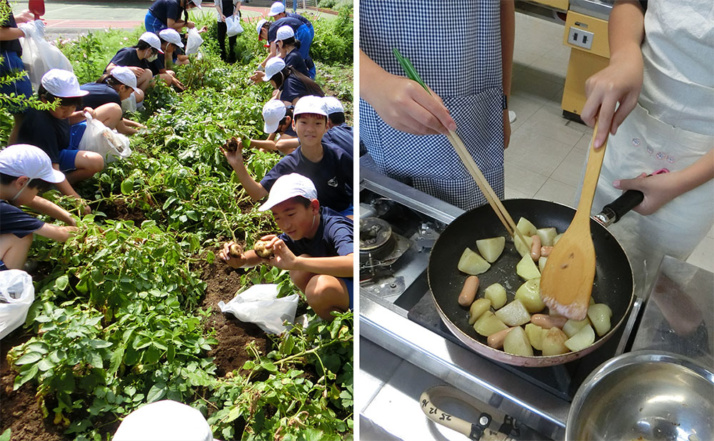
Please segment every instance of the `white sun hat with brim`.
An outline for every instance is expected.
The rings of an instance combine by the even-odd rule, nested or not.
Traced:
[[[267,21],[266,19],[263,19],[259,20],[256,26],[256,30],[258,34],[260,41],[261,37],[260,35],[264,24],[268,22]]]
[[[31,179],[39,179],[49,183],[57,184],[65,181],[65,175],[61,172],[53,168],[50,157],[40,148],[29,144],[16,144],[5,148],[0,151],[0,173],[11,176],[16,177],[26,176]]]
[[[161,42],[159,37],[155,33],[149,32],[144,32],[139,38],[139,40],[148,43],[151,47],[157,51],[162,54],[164,53],[161,47]]]
[[[132,88],[136,92],[142,90],[137,87],[137,81],[136,76],[128,67],[122,66],[116,66],[110,71],[110,76],[114,78],[118,81],[124,85]]]
[[[344,108],[341,103],[337,98],[333,97],[324,97],[323,99],[326,111],[328,115],[336,113],[344,113]]]
[[[90,93],[87,91],[81,90],[77,79],[73,72],[61,69],[51,69],[44,74],[41,80],[41,85],[51,94],[56,97],[63,98],[70,98],[81,97]]]
[[[312,95],[308,95],[300,98],[295,105],[293,112],[294,117],[301,114],[313,114],[325,116],[328,116],[325,106],[324,98]]]
[[[159,37],[165,41],[169,43],[173,44],[180,48],[184,47],[180,34],[174,29],[170,28],[166,28],[159,32]]]
[[[287,25],[285,25],[278,28],[276,35],[276,41],[280,41],[285,40],[291,38],[293,38],[295,35],[294,31],[291,26]]]
[[[303,197],[311,201],[317,198],[317,191],[312,181],[308,178],[297,173],[293,173],[284,175],[277,179],[271,188],[268,199],[264,204],[259,207],[259,211],[266,211],[283,202],[298,196]]]
[[[275,75],[280,72],[284,69],[286,65],[283,59],[278,57],[273,57],[268,60],[265,67],[265,74],[263,78],[263,82],[268,82]]]
[[[113,441],[213,441],[211,428],[200,411],[189,406],[172,400],[164,400],[144,405],[131,413],[123,420],[113,437]]]
[[[287,110],[284,103],[278,99],[272,99],[265,104],[262,111],[264,122],[264,133],[273,133],[277,131],[280,121],[287,115]]]
[[[279,1],[275,1],[271,6],[270,11],[268,14],[268,16],[272,17],[284,12],[285,12],[285,5],[281,2]]]
[[[195,4],[197,8],[202,9],[201,3],[202,5],[202,0],[191,0],[191,2]]]

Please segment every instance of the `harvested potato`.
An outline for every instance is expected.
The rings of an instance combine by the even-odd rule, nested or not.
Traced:
[[[596,331],[598,336],[602,336],[608,332],[611,328],[611,323],[612,311],[608,305],[601,303],[596,303],[588,307],[587,315]]]
[[[519,356],[529,356],[527,357],[534,356],[533,349],[523,328],[519,326],[512,329],[505,337],[503,344],[503,348],[504,352]]]
[[[551,328],[544,334],[542,344],[542,352],[544,356],[557,355],[563,354],[569,351],[565,343],[568,338],[566,334],[560,329],[556,327]]]
[[[527,335],[532,347],[537,350],[542,350],[542,343],[546,330],[532,323],[528,323],[525,327],[525,331]]]
[[[269,258],[273,256],[273,248],[267,248],[267,245],[271,242],[267,241],[259,240],[254,243],[253,248],[257,255],[263,258]]]
[[[519,276],[526,280],[528,280],[541,277],[539,270],[530,256],[530,250],[526,255],[525,254],[516,266],[516,271]]]
[[[540,237],[542,246],[552,246],[554,238],[557,234],[557,230],[553,227],[543,228],[537,230],[537,235]]]
[[[491,305],[491,301],[486,298],[480,298],[473,302],[470,307],[469,312],[469,324],[472,325],[481,317],[483,313],[490,310]]]
[[[537,234],[537,229],[528,219],[521,217],[517,223],[516,228],[525,236],[529,237]]]
[[[490,268],[490,264],[480,256],[480,255],[469,248],[466,248],[460,258],[457,266],[460,271],[472,275],[478,275],[484,273]]]
[[[524,305],[518,300],[514,300],[498,310],[495,314],[502,322],[509,326],[519,326],[528,323],[531,319],[531,317]]]
[[[521,256],[530,256],[531,249],[532,245],[532,236],[524,236],[525,243],[521,240],[519,236],[515,235],[514,238],[514,244],[517,251]]]
[[[564,342],[565,346],[569,349],[574,352],[579,351],[588,347],[594,343],[595,339],[595,333],[592,327],[588,324],[582,328],[574,335]]]
[[[238,148],[240,141],[238,141],[234,136],[226,141],[222,147],[228,152],[235,152]]]
[[[243,251],[242,247],[238,244],[234,243],[230,245],[229,250],[229,255],[232,257],[238,258],[242,256],[243,252]]]
[[[538,313],[545,309],[545,305],[541,299],[540,292],[540,278],[535,278],[527,281],[518,288],[515,295],[515,299],[521,301],[530,314]]]
[[[488,286],[484,291],[484,297],[490,300],[492,305],[494,309],[499,309],[505,305],[507,301],[507,296],[506,289],[499,283],[495,283]]]
[[[465,307],[469,307],[474,301],[479,285],[479,280],[478,276],[468,276],[465,281],[462,289],[458,298],[458,302],[461,306]]]
[[[473,325],[475,331],[479,334],[483,336],[487,337],[495,333],[508,328],[508,326],[501,321],[494,313],[490,311],[485,311],[481,316]]]
[[[478,240],[477,239],[476,244],[478,251],[481,255],[487,262],[491,263],[495,262],[502,253],[505,247],[505,237],[495,237],[491,238]]]
[[[589,318],[586,318],[582,320],[569,320],[564,324],[562,328],[565,333],[569,338],[572,337],[585,326],[590,324]]]
[[[541,256],[538,261],[538,268],[541,273],[542,273],[543,270],[547,261],[547,257]]]

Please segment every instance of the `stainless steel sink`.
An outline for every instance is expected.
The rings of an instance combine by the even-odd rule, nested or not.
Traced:
[[[570,10],[587,15],[602,19],[607,21],[615,0],[570,0]]]

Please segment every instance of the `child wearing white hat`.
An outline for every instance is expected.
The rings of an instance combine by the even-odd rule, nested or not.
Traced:
[[[55,240],[63,242],[67,240],[71,232],[75,230],[75,222],[67,211],[38,195],[40,191],[65,179],[63,173],[53,169],[50,159],[45,152],[35,146],[23,144],[17,144],[0,150],[0,220],[0,270],[15,269],[23,269],[33,238],[33,233]],[[27,206],[41,213],[63,221],[70,226],[57,226],[43,222],[20,209],[21,204]]]
[[[176,77],[175,71],[169,68],[176,64],[188,64],[189,60],[187,56],[183,54],[183,49],[184,45],[178,32],[170,27],[159,32],[160,44],[162,52],[158,54],[156,59],[149,63],[149,67],[154,77],[158,77],[165,82],[167,86],[173,87],[176,91],[181,92],[185,90],[185,86]]]
[[[118,132],[127,135],[132,135],[145,126],[123,117],[123,113],[136,111],[138,103],[142,103],[144,96],[143,91],[137,87],[136,76],[126,66],[116,66],[111,73],[103,75],[96,82],[86,83],[79,88],[89,93],[83,97],[83,105],[94,109],[97,114],[107,112],[112,116],[108,118],[99,118],[103,120],[109,119],[110,123],[104,122],[108,126],[114,126]]]
[[[307,18],[300,14],[293,12],[287,12],[282,1],[277,1],[272,4],[268,16],[273,18],[276,23],[286,18],[295,19],[301,22],[302,25],[294,29],[297,40],[307,47],[300,50],[300,53],[306,61],[309,72],[308,76],[314,79],[315,75],[315,66],[311,58],[309,51],[311,44],[314,39],[314,28],[312,24]]]
[[[305,96],[298,101],[294,109],[293,127],[297,133],[300,144],[298,148],[281,159],[265,176],[259,183],[249,173],[239,151],[233,152],[223,152],[246,192],[257,201],[267,196],[277,179],[284,175],[292,173],[300,173],[311,179],[317,189],[320,205],[328,207],[344,216],[353,217],[352,191],[353,181],[353,157],[340,148],[322,142],[322,138],[327,129],[327,115],[322,98],[315,96]]]
[[[319,85],[308,77],[295,70],[291,67],[286,65],[284,60],[279,57],[273,57],[267,61],[264,72],[258,71],[250,78],[255,82],[270,82],[275,90],[273,97],[281,100],[288,105],[295,105],[299,98],[309,95],[313,95],[324,96],[324,93]]]
[[[299,140],[296,133],[292,127],[293,107],[284,105],[286,104],[279,100],[274,99],[268,101],[264,106],[262,111],[264,122],[263,132],[268,135],[267,139],[251,139],[248,147],[266,151],[276,151],[284,155],[289,154],[299,146]],[[244,147],[241,141],[239,149]]]
[[[271,210],[276,223],[283,233],[279,235],[267,235],[260,239],[269,242],[266,248],[274,253],[271,258],[262,258],[253,250],[248,250],[238,256],[230,255],[231,242],[225,244],[220,256],[230,267],[245,268],[265,263],[290,272],[291,281],[305,294],[307,302],[321,319],[329,321],[333,319],[332,312],[344,312],[353,307],[353,221],[320,204],[317,190],[312,180],[298,173],[281,175],[272,186],[268,199],[258,210],[262,211]]]
[[[214,441],[211,429],[205,418],[200,411],[182,403],[171,400],[163,400],[146,404],[129,414],[122,422],[113,437],[113,441]]]
[[[269,59],[278,55],[278,51],[276,46],[277,30],[284,26],[288,26],[293,29],[296,40],[300,41],[299,51],[307,66],[309,74],[308,77],[314,79],[316,71],[314,63],[310,55],[310,49],[314,36],[314,30],[311,23],[305,18],[297,14],[290,13],[286,15],[283,7],[283,12],[274,14],[275,21],[271,23],[264,19],[259,21],[256,28],[258,34],[259,40],[267,40],[270,46],[269,56],[262,63],[264,66]],[[277,7],[278,2],[276,2],[273,7]]]
[[[354,141],[353,128],[346,124],[344,109],[340,101],[334,97],[324,97],[325,106],[328,116],[328,129],[326,133],[323,137],[323,142],[334,145],[343,149],[354,157]]]
[[[89,114],[109,127],[110,121],[106,112],[100,112],[88,107],[82,108],[82,98],[89,93],[81,89],[75,75],[71,72],[59,69],[52,69],[43,76],[38,91],[38,98],[45,103],[58,101],[58,106],[53,110],[28,109],[21,125],[18,136],[18,143],[34,145],[40,148],[50,157],[53,167],[65,173],[67,179],[55,185],[60,192],[82,201],[82,199],[72,186],[72,184],[89,178],[104,168],[104,159],[100,154],[78,149],[86,125],[84,112]],[[91,210],[85,204],[84,211],[87,215]]]
[[[104,70],[104,74],[110,74],[113,69],[117,66],[123,66],[129,68],[135,75],[137,79],[137,87],[144,92],[150,87],[154,75],[150,67],[150,63],[157,59],[159,54],[163,54],[160,37],[152,32],[146,32],[141,35],[137,44],[131,47],[121,48],[114,56]]]
[[[309,77],[310,74],[304,59],[300,53],[299,50],[301,43],[295,38],[295,34],[293,30],[290,26],[285,25],[280,27],[277,31],[275,45],[279,57],[283,59],[286,65],[291,67],[296,71],[304,75]]]

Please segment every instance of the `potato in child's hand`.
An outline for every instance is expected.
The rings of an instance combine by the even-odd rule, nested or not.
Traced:
[[[271,258],[273,255],[273,251],[272,247],[267,249],[267,247],[270,241],[259,240],[254,243],[253,249],[259,257],[264,258]]]
[[[228,152],[235,152],[238,148],[238,143],[239,141],[234,137],[233,137],[226,141],[227,142],[223,145],[223,149]]]
[[[235,258],[239,258],[243,255],[243,250],[241,246],[235,243],[234,243],[229,246],[229,256]]]

